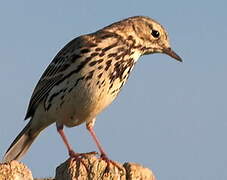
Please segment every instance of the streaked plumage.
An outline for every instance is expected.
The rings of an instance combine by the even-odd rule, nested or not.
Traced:
[[[20,159],[40,132],[52,123],[56,122],[59,131],[63,134],[63,125],[71,127],[86,122],[89,132],[93,132],[93,128],[96,116],[114,100],[122,87],[125,83],[130,73],[139,57],[146,54],[157,53],[165,53],[180,61],[182,60],[178,55],[171,50],[167,33],[161,25],[148,17],[138,16],[126,19],[110,25],[94,33],[77,37],[66,45],[56,56],[43,74],[35,88],[31,98],[25,119],[31,118],[28,124],[13,142],[7,152],[4,158],[6,162],[13,159]],[[103,150],[99,147],[101,154],[107,158]],[[71,147],[67,146],[69,152],[72,151]],[[91,133],[94,139],[97,137]],[[64,141],[66,145],[68,141]]]

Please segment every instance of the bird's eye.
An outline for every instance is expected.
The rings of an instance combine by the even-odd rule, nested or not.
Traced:
[[[158,31],[154,30],[152,30],[151,33],[154,38],[158,38],[160,35],[160,33]]]

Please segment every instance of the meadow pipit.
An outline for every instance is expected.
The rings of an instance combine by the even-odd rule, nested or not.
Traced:
[[[93,33],[81,36],[74,39],[65,46],[56,56],[44,72],[35,88],[31,98],[25,119],[31,118],[29,122],[16,138],[7,151],[4,157],[4,161],[16,160],[20,159],[26,152],[32,143],[41,131],[56,121],[57,129],[63,140],[71,157],[78,157],[82,154],[74,153],[63,131],[63,125],[70,127],[77,126],[85,122],[87,128],[95,142],[101,154],[101,158],[110,161],[98,140],[93,129],[96,116],[104,110],[116,97],[127,80],[132,69],[140,56],[155,53],[164,53],[174,58],[179,61],[183,61],[171,48],[169,42],[169,38],[164,28],[156,21],[150,18],[141,16],[137,16],[128,18],[110,25]]]

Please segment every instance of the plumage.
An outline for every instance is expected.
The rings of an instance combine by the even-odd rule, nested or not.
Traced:
[[[83,35],[74,39],[61,49],[44,72],[37,84],[32,95],[25,118],[30,120],[27,125],[13,142],[4,157],[5,161],[21,158],[41,131],[56,121],[57,129],[63,140],[68,150],[70,156],[78,157],[78,153],[74,153],[65,136],[63,130],[63,126],[73,127],[85,122],[88,130],[95,141],[101,153],[101,157],[110,162],[106,154],[98,141],[93,129],[96,117],[100,113],[114,100],[127,80],[132,69],[140,56],[153,53],[165,53],[179,61],[182,59],[170,48],[168,35],[164,28],[157,22],[147,17],[140,16],[136,16],[112,24],[91,34]]]

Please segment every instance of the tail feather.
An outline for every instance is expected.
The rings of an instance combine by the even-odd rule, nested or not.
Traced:
[[[26,153],[33,142],[40,132],[41,131],[34,133],[36,134],[31,134],[31,120],[19,134],[15,139],[8,149],[4,156],[3,161],[6,162],[13,160],[20,160],[22,156]]]

